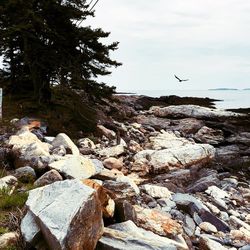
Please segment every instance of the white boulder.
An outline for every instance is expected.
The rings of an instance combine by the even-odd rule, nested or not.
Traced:
[[[64,181],[58,182],[39,188],[31,190],[26,204],[28,210],[32,215],[32,216],[28,213],[22,221],[21,231],[25,239],[32,243],[33,237],[38,233],[37,227],[41,231],[44,238],[50,249],[60,250],[73,249],[84,249],[88,250],[95,249],[96,244],[103,232],[103,227],[101,205],[95,190],[83,184],[77,180],[66,180]],[[36,223],[37,228],[32,224]]]

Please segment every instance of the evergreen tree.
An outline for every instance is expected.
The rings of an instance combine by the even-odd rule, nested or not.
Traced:
[[[0,53],[4,58],[3,79],[5,79],[4,86],[13,93],[31,93],[34,98],[40,102],[45,102],[50,101],[51,95],[51,89],[53,85],[58,85],[73,90],[82,90],[91,95],[100,95],[114,91],[104,83],[99,84],[96,80],[97,76],[110,74],[110,67],[114,66],[116,67],[121,64],[110,58],[109,52],[117,49],[117,42],[107,45],[103,44],[99,39],[108,37],[109,33],[102,31],[102,29],[94,29],[88,26],[85,27],[79,26],[79,22],[86,20],[86,18],[93,15],[93,11],[88,11],[89,7],[85,0],[0,0]]]

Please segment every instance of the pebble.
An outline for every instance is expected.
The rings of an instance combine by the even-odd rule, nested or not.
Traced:
[[[215,226],[208,222],[202,222],[199,226],[201,229],[202,230],[208,233],[217,233],[217,230]]]

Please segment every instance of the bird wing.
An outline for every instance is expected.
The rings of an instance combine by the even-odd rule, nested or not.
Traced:
[[[182,80],[179,78],[175,75],[174,75],[176,79],[178,79],[180,81]]]

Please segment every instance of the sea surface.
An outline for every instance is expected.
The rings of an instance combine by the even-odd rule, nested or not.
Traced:
[[[151,96],[152,97],[156,97],[172,95],[176,95],[182,97],[207,97],[213,99],[222,100],[215,103],[216,108],[223,109],[231,109],[246,108],[250,108],[250,90],[135,90],[133,91],[124,91],[126,92],[135,93],[135,94]]]

